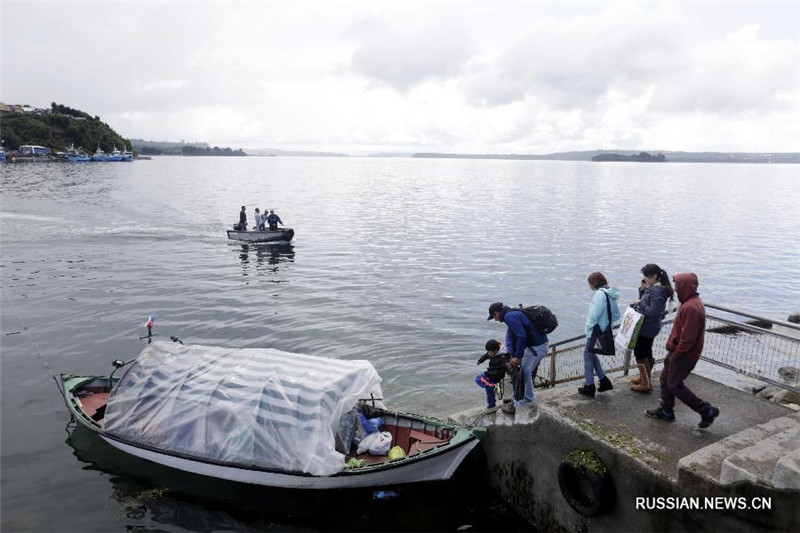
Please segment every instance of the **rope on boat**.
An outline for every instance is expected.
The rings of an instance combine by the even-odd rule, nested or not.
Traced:
[[[46,359],[42,354],[36,341],[33,337],[29,329],[20,315],[14,303],[13,299],[10,295],[10,291],[7,291],[8,295],[8,301],[11,305],[12,311],[20,323],[27,337],[33,345],[35,353],[40,359],[46,369],[53,379],[60,393],[63,395],[64,392],[58,379],[50,367]]]

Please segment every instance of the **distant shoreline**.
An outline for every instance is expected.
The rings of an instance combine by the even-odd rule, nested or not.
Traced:
[[[665,163],[696,162],[709,163],[721,163],[800,164],[800,153],[752,153],[736,152],[732,153],[720,152],[681,152],[657,151],[666,157]],[[591,161],[598,156],[609,155],[620,155],[625,157],[624,162],[650,162],[648,161],[637,161],[632,158],[638,155],[640,151],[618,150],[605,150],[603,151],[588,151],[555,153],[543,155],[505,154],[457,154],[435,153],[415,153],[410,157],[419,158],[462,159],[536,160]],[[614,162],[611,160],[605,160],[601,157],[596,162]]]

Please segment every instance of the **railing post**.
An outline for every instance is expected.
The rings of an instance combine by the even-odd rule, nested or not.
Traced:
[[[623,376],[627,376],[629,372],[630,363],[631,357],[631,353],[632,353],[630,349],[626,349],[625,354],[623,366]]]
[[[556,350],[554,346],[550,346],[551,352],[550,371],[550,386],[554,388],[556,381]]]

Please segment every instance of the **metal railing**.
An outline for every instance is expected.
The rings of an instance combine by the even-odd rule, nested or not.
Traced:
[[[706,303],[706,332],[702,360],[779,387],[800,393],[800,369],[800,355],[800,325],[730,309]],[[550,354],[542,361],[536,380],[536,387],[548,387],[584,378],[583,355],[586,339],[584,334],[550,344]],[[631,365],[632,351],[618,348],[615,356],[600,356],[606,373],[622,372],[627,375]],[[660,363],[666,355],[665,344],[671,332],[674,315],[674,311],[665,318],[662,328],[653,345],[653,355]],[[732,316],[726,317],[710,310],[718,311]],[[549,367],[549,376],[541,371]],[[754,320],[744,321],[743,316]]]

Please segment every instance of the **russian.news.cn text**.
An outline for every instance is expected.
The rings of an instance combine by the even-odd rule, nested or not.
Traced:
[[[667,496],[663,497],[635,497],[635,510],[717,510],[721,511],[740,510],[772,510],[772,497],[674,497]]]

